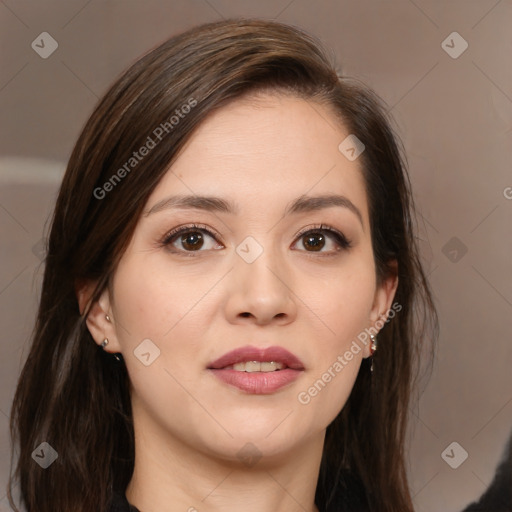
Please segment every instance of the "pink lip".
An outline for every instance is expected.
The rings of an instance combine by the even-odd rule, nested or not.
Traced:
[[[252,394],[270,394],[292,382],[299,377],[304,368],[303,363],[294,355],[282,347],[271,347],[264,349],[259,349],[255,347],[248,346],[231,351],[209,364],[208,368],[217,378],[230,385]],[[237,363],[248,361],[268,362],[273,361],[285,365],[284,369],[271,372],[245,372],[224,368]]]
[[[218,359],[209,364],[208,369],[221,369],[234,364],[247,361],[269,362],[272,361],[281,363],[292,369],[299,370],[304,370],[303,363],[294,355],[287,350],[281,347],[275,346],[264,349],[260,349],[250,346],[246,346],[229,352],[222,356]]]

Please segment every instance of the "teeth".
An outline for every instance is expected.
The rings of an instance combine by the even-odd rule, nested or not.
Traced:
[[[280,370],[284,368],[283,364],[276,362],[267,362],[250,361],[233,364],[232,368],[237,371],[243,371],[251,373],[254,372],[270,372]]]

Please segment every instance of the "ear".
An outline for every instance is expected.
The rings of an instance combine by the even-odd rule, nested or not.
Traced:
[[[374,301],[370,313],[370,324],[369,329],[376,337],[379,330],[380,331],[384,325],[388,317],[398,285],[398,273],[396,260],[394,260],[389,264],[390,270],[389,275],[377,286],[374,297]],[[369,344],[365,347],[365,357],[370,356],[370,347]]]
[[[108,343],[104,350],[112,353],[121,352],[121,348],[117,338],[114,320],[111,305],[110,291],[107,286],[101,294],[98,300],[92,303],[86,318],[86,324],[91,335],[99,346],[107,337]],[[81,281],[76,283],[75,290],[79,306],[80,314],[83,314],[90,302],[97,284],[95,281]],[[107,319],[107,314],[110,319]]]

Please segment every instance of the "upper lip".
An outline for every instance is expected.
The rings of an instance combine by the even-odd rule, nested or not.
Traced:
[[[265,348],[259,348],[251,346],[247,346],[232,350],[209,364],[207,369],[220,369],[237,363],[250,361],[267,362],[278,362],[292,369],[300,370],[304,370],[303,364],[298,357],[282,347],[276,346]]]

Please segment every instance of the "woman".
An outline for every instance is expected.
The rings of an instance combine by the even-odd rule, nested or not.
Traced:
[[[338,74],[315,40],[295,28],[268,21],[232,20],[200,26],[170,39],[138,60],[114,83],[87,122],[71,156],[57,202],[51,229],[41,300],[31,351],[21,374],[13,405],[12,436],[20,445],[17,469],[22,499],[29,511],[139,510],[145,512],[165,510],[328,511],[334,510],[413,511],[404,463],[404,437],[417,353],[436,324],[435,310],[415,242],[410,185],[397,143],[377,97],[363,86]]]

